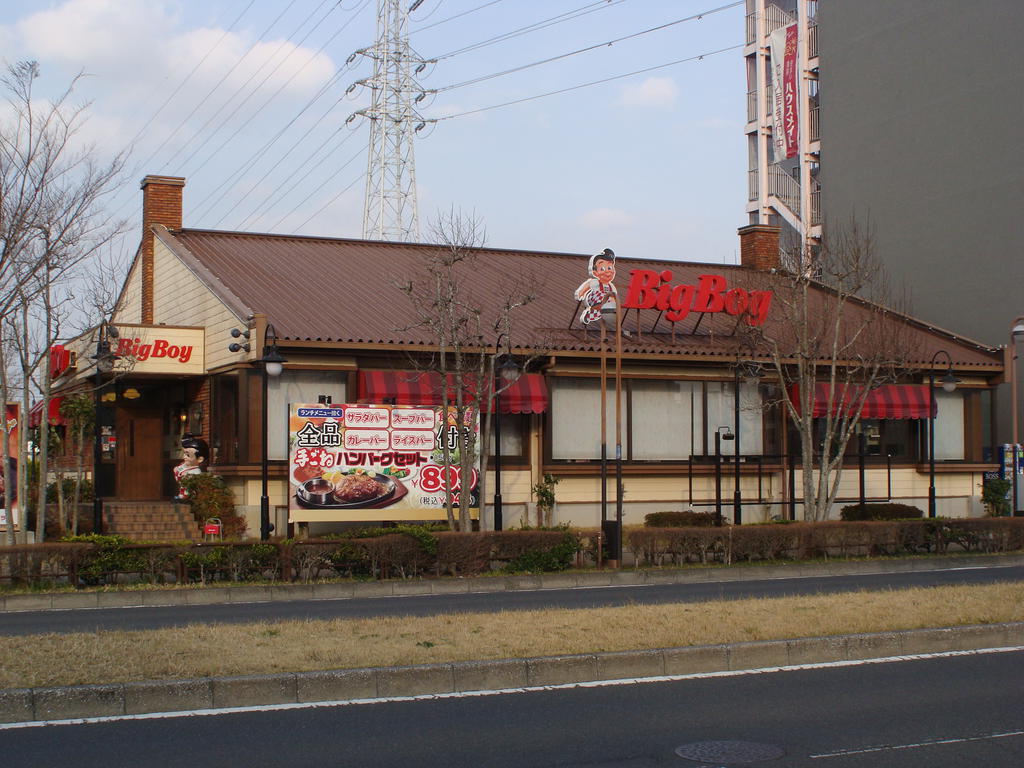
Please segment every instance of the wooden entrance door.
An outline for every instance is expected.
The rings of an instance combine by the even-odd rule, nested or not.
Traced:
[[[152,500],[161,498],[163,465],[162,459],[163,414],[161,409],[142,406],[129,407],[118,407],[116,417],[116,495],[119,500]]]

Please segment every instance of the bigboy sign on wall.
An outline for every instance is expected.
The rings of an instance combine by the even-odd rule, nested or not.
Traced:
[[[149,326],[118,324],[119,335],[115,343],[114,351],[119,356],[118,367],[138,373],[202,374],[204,370],[204,345],[205,329],[168,326]]]
[[[446,520],[446,500],[449,489],[456,509],[463,493],[469,493],[473,518],[478,516],[479,424],[475,410],[468,411],[463,424],[458,424],[454,407],[426,406],[370,405],[347,404],[334,407],[309,404],[291,405],[289,424],[290,493],[289,522],[401,520]],[[473,451],[470,476],[465,478],[461,469],[462,451]],[[445,464],[445,445],[451,464]]]

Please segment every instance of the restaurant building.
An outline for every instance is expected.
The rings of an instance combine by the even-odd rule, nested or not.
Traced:
[[[173,507],[183,436],[200,436],[211,448],[206,467],[226,480],[253,534],[259,531],[265,413],[269,512],[277,532],[322,533],[342,525],[345,512],[288,507],[295,490],[289,467],[289,404],[435,405],[439,398],[438,373],[427,371],[437,352],[436,336],[417,322],[403,284],[424,278],[423,261],[439,246],[191,229],[182,226],[183,178],[148,175],[143,181],[143,238],[111,317],[92,334],[68,343],[69,361],[54,383],[64,393],[101,381],[102,458],[99,474],[108,514],[104,527],[117,530],[117,510],[140,509],[157,518]],[[803,515],[791,488],[800,488],[799,465],[772,378],[740,376],[752,361],[736,328],[773,321],[769,298],[758,297],[758,278],[778,262],[778,228],[754,224],[740,230],[741,266],[620,257],[616,263],[621,301],[627,307],[665,300],[663,309],[625,309],[621,346],[621,453],[624,523],[639,524],[648,512],[686,509],[711,510],[719,497],[727,520],[734,519],[735,444],[739,441],[742,523]],[[601,444],[601,333],[585,319],[587,298],[573,296],[594,266],[589,255],[474,248],[461,293],[475,301],[489,330],[509,287],[528,287],[533,299],[517,310],[504,338],[480,338],[481,349],[509,348],[521,374],[497,399],[501,422],[501,485],[504,527],[536,522],[533,488],[547,473],[557,477],[555,522],[594,526],[602,519]],[[935,391],[935,453],[939,515],[981,515],[982,455],[992,435],[991,389],[1003,376],[1003,352],[902,317],[913,353],[904,381],[872,393],[871,417],[864,422],[866,496],[926,507],[929,482],[926,424],[929,416],[928,369],[937,349],[947,352],[959,382],[954,393]],[[858,500],[857,440],[840,491],[840,504]],[[274,342],[285,362],[280,376],[268,378],[264,403],[263,352]],[[96,374],[92,359],[104,339],[120,356],[110,374]],[[489,461],[481,525],[491,528],[495,462]],[[615,464],[615,404],[608,395],[606,427],[609,464]],[[611,470],[605,512],[614,517],[615,485]],[[613,368],[614,348],[609,338],[603,359]],[[740,440],[715,441],[726,429]],[[388,520],[386,510],[359,519]]]

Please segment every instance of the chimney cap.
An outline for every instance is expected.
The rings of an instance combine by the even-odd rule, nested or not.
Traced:
[[[146,175],[140,183],[140,188],[144,189],[148,184],[157,184],[161,185],[183,187],[186,181],[184,177],[167,176],[157,175]]]

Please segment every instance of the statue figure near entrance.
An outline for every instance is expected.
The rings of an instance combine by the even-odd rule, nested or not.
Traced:
[[[208,445],[204,440],[187,434],[181,441],[183,457],[182,462],[173,468],[175,479],[178,485],[178,491],[175,498],[181,500],[186,499],[188,494],[182,483],[183,478],[188,475],[201,474],[204,470],[204,464],[208,461],[209,453]]]

